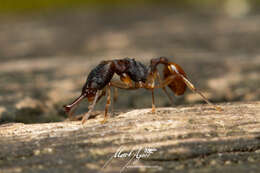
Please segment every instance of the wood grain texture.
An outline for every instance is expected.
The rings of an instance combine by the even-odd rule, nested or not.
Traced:
[[[113,158],[104,170],[100,170],[110,158],[112,158],[121,146],[122,153],[126,152],[135,151],[140,147],[143,151],[147,148],[152,148],[157,150],[148,157],[138,160],[134,158],[132,163],[128,166],[138,165],[138,168],[129,167],[123,170],[123,172],[168,172],[171,170],[178,172],[213,172],[217,171],[227,172],[231,171],[242,172],[247,170],[256,171],[260,171],[259,163],[260,159],[260,102],[251,102],[249,103],[227,103],[219,105],[225,110],[222,112],[218,112],[206,105],[196,105],[187,107],[165,108],[157,108],[155,114],[151,114],[151,109],[141,109],[117,113],[110,117],[108,123],[101,125],[100,122],[103,118],[103,113],[87,121],[84,126],[79,122],[67,122],[36,124],[26,124],[19,123],[5,124],[0,126],[0,164],[1,172],[39,172],[43,171],[52,172],[119,172],[131,158]]]

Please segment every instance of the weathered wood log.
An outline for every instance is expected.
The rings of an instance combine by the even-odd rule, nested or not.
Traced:
[[[96,117],[89,120],[83,126],[80,121],[55,123],[35,124],[24,124],[20,123],[6,124],[0,126],[0,168],[1,172],[76,172],[139,172],[143,171],[150,172],[168,172],[172,170],[183,172],[231,172],[260,171],[259,160],[260,162],[260,102],[252,102],[248,103],[228,103],[220,105],[225,111],[219,112],[206,105],[198,105],[186,107],[166,108],[157,108],[156,114],[152,114],[150,109],[142,109],[121,113],[116,113],[109,119],[108,123],[101,125],[100,122],[103,118],[102,113]]]

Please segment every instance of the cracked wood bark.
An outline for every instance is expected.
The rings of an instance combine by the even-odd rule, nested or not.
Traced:
[[[178,172],[217,172],[215,171],[228,172],[233,171],[240,172],[251,171],[259,172],[260,150],[260,102],[252,102],[248,103],[228,103],[219,105],[225,110],[222,112],[218,112],[206,105],[198,105],[187,107],[165,108],[157,108],[156,114],[150,114],[151,109],[146,109],[134,110],[127,112],[116,113],[109,120],[107,124],[101,126],[100,122],[103,118],[102,114],[88,121],[83,127],[80,122],[68,122],[37,124],[23,124],[19,123],[0,125],[0,168],[1,172],[40,172],[44,171],[51,172],[100,172],[105,163],[108,163],[102,172],[137,172],[141,171],[152,172],[168,172],[171,170]],[[145,154],[145,148],[156,149],[152,154],[139,160],[134,157],[128,168],[122,169],[126,164],[137,152],[139,147],[143,150],[138,154]],[[132,151],[131,157],[119,158],[113,158],[119,148],[122,152],[118,155]],[[111,163],[106,162],[112,157]]]

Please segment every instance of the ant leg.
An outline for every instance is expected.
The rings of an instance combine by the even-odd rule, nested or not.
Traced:
[[[202,93],[203,92],[201,92],[196,88],[195,87],[188,79],[183,76],[184,75],[179,74],[182,78],[186,85],[194,92],[198,94],[202,97],[204,101],[208,103],[208,104],[213,106],[213,108],[214,106],[216,110],[220,111],[224,110],[223,109],[215,105],[208,100]]]
[[[153,89],[151,90],[152,94],[152,113],[155,113],[155,105],[154,94],[154,90]]]
[[[160,86],[163,90],[169,99],[173,106],[174,102],[173,99],[168,92],[165,86],[164,84],[163,86],[163,84],[158,71],[157,71],[156,75],[157,75],[160,85]]]
[[[101,98],[106,95],[106,90],[103,89],[101,93],[98,98],[96,103],[98,103]]]
[[[133,85],[133,84],[130,77],[126,74],[124,72],[121,76],[120,74],[120,80],[122,81],[115,80],[111,80],[110,82],[111,86],[114,86],[115,88],[124,89],[130,89],[128,90],[134,89],[132,90],[136,89],[141,88],[135,85]]]
[[[172,98],[167,91],[165,87],[166,85],[165,86],[160,78],[160,75],[158,71],[157,70],[156,68],[151,75],[150,74],[149,79],[145,86],[145,88],[151,90],[152,94],[152,113],[155,113],[155,106],[154,93],[154,89],[157,88],[162,88],[165,93],[169,99],[172,104],[173,104],[173,100]],[[157,77],[159,81],[159,86],[157,85],[155,85],[155,81]]]
[[[113,81],[114,82],[110,82],[111,86],[113,86],[120,89],[132,90],[139,89],[139,87],[135,86],[130,86],[125,84],[121,82]]]
[[[107,122],[108,114],[109,107],[111,102],[111,97],[110,84],[108,84],[107,89],[107,102],[105,108],[105,113],[104,118],[101,122],[101,124],[103,124]]]
[[[222,108],[219,107],[210,102],[202,93],[203,92],[201,92],[196,88],[195,87],[188,79],[181,74],[176,73],[178,74],[175,75],[174,75],[168,77],[164,80],[162,85],[160,86],[163,87],[164,87],[171,83],[174,79],[175,79],[176,75],[179,75],[183,80],[188,87],[194,92],[198,94],[202,97],[204,101],[210,105],[212,105],[216,110],[221,111],[222,111]]]
[[[114,92],[113,97],[113,101],[116,102],[118,98],[118,89],[114,87],[114,91],[113,94]]]
[[[100,100],[106,93],[105,90],[102,90],[101,94],[98,96],[96,103],[97,104]],[[80,115],[73,117],[72,121],[73,120],[81,120],[79,119],[83,120],[84,116],[85,115]],[[88,108],[89,108],[90,111],[92,105],[90,105],[94,103],[92,102],[94,101],[90,102],[90,104]]]
[[[136,85],[132,87],[130,87],[122,83],[116,82],[111,82],[111,85],[118,88],[122,89],[131,90],[139,89],[140,88],[139,85]],[[151,90],[152,94],[152,113],[155,113],[155,105],[154,92],[154,88],[149,88],[143,87],[150,90]],[[160,88],[158,87],[160,86],[156,87],[156,88]]]
[[[133,87],[133,85],[131,81],[131,79],[127,74],[123,73],[124,74],[120,75],[120,80],[124,82],[122,83],[125,83],[127,86],[132,87]]]
[[[98,90],[95,96],[93,103],[89,106],[89,110],[86,115],[82,118],[82,124],[84,124],[89,117],[91,112],[92,112],[94,108],[96,103],[97,103],[99,96],[101,99],[100,95],[100,93],[102,97],[102,93],[101,92],[103,91],[99,90]]]
[[[118,88],[113,87],[113,99],[111,109],[113,110],[111,111],[113,115],[114,111],[114,107],[118,97]]]
[[[157,75],[157,71],[155,68],[154,71],[149,73],[147,77],[146,81],[144,85],[144,88],[150,90],[152,93],[152,113],[155,113],[155,104],[154,93],[154,89],[156,88],[160,88],[160,86],[156,86],[155,83],[155,82]]]
[[[170,75],[172,76],[168,76],[165,80],[164,78],[164,81],[163,81],[161,86],[164,87],[168,85],[174,80],[175,80],[176,76],[177,75]]]
[[[73,119],[70,120],[80,120],[81,119],[82,120],[84,116],[85,115],[77,115],[79,116],[74,116]],[[105,90],[102,90],[102,91],[97,100],[96,103],[97,104],[101,98],[105,95]],[[90,102],[91,105],[93,102]],[[90,104],[89,108],[90,110],[90,106],[91,106]],[[74,109],[74,108],[73,107],[73,109]]]

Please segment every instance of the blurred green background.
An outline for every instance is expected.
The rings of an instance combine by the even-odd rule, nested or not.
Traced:
[[[0,12],[3,14],[9,13],[10,14],[19,13],[42,12],[46,10],[56,10],[60,9],[79,8],[115,8],[113,7],[122,8],[128,6],[153,5],[164,4],[162,5],[169,4],[173,5],[174,3],[175,7],[185,8],[189,7],[194,8],[210,8],[208,7],[220,8],[224,5],[229,2],[233,3],[233,6],[235,6],[242,2],[245,3],[250,4],[251,7],[256,8],[260,4],[260,0],[237,0],[239,1],[233,0],[163,0],[165,1],[157,0],[97,0],[99,1],[93,0],[36,0],[38,1],[32,0],[1,0],[0,5]]]
[[[114,7],[120,7],[137,5],[158,4],[173,3],[177,5],[210,5],[220,3],[216,0],[201,0],[191,1],[193,0],[173,1],[168,0],[161,2],[163,1],[157,0],[101,0],[95,1],[97,0],[36,0],[38,1],[30,0],[22,0],[24,1],[16,0],[2,0],[1,2],[0,11],[3,13],[34,12],[41,10],[55,10],[65,8],[83,8],[81,7],[88,8],[92,7],[96,8],[105,7],[103,8]]]

